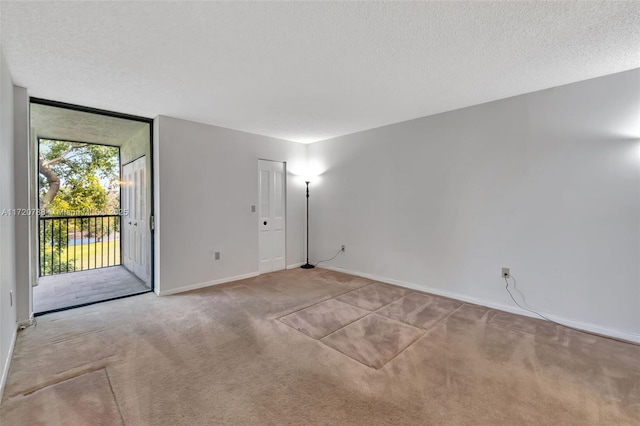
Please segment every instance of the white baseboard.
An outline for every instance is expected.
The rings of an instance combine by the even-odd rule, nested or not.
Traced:
[[[1,403],[4,391],[6,382],[8,375],[11,362],[16,341],[17,337],[17,332],[18,328],[16,327],[14,330],[11,342],[8,353],[7,359],[2,371],[2,375],[0,379],[0,401]]]
[[[18,323],[18,328],[20,329],[24,329],[34,325],[35,322],[33,317],[31,319],[26,321],[22,321]]]
[[[306,262],[304,262],[294,263],[296,264],[287,265],[286,267],[287,271],[289,269],[295,269],[301,267]]]
[[[25,321],[22,321],[18,322],[18,329],[23,329],[31,326],[34,325],[35,321],[34,314],[35,313],[31,312],[29,319]]]
[[[160,296],[170,295],[184,292],[203,288],[220,284],[241,280],[258,276],[260,272],[253,272],[246,274],[224,278],[207,282],[200,283],[184,286],[174,289],[164,291],[159,289],[156,293]]]
[[[321,268],[332,270],[399,286],[427,293],[429,293],[495,309],[529,317],[540,319],[537,315],[515,306],[511,306],[461,294],[401,281],[389,278],[338,267],[324,266],[318,266]],[[540,312],[544,315],[555,322],[579,329],[636,343],[640,343],[640,334],[621,330],[617,330],[606,328],[593,324],[564,318],[551,314]]]

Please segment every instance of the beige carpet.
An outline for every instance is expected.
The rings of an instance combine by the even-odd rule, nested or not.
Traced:
[[[36,326],[19,333],[0,415],[0,425],[106,425],[319,424],[558,425],[640,425],[640,347],[585,334],[548,323],[320,269],[285,271],[178,295],[159,298],[148,294],[40,317]]]

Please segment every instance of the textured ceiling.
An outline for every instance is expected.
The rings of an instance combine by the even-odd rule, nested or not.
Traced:
[[[147,123],[102,115],[49,106],[37,104],[31,104],[30,113],[31,125],[36,131],[37,137],[44,138],[120,146],[143,130],[149,130],[149,124]]]
[[[640,2],[275,2],[0,2],[0,40],[15,83],[28,88],[32,96],[150,117],[162,114],[302,142],[310,142],[634,68],[640,67]]]

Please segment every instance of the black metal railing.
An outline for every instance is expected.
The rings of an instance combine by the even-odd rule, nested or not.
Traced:
[[[92,215],[90,216],[67,216],[39,217],[40,249],[40,257],[39,274],[43,276],[120,265],[120,215]]]

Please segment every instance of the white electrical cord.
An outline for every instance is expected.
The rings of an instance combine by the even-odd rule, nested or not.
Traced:
[[[332,258],[324,260],[318,261],[318,262],[313,265],[316,266],[321,263],[330,261],[335,259],[343,250],[341,248]]]
[[[534,310],[528,308],[518,303],[514,297],[509,289],[509,283],[508,279],[512,278],[514,282],[514,288],[516,282],[515,278],[511,275],[505,275],[504,278],[506,284],[505,288],[507,292],[515,304],[522,309],[534,314],[548,321],[560,326],[564,327],[583,333],[589,334],[597,337],[604,338],[624,343],[640,346],[640,344],[633,342],[604,335],[595,333],[580,329],[569,326],[550,319]]]
[[[506,284],[505,288],[507,292],[515,304],[522,309],[537,315],[542,318],[548,321],[555,323],[559,325],[563,325],[556,322],[537,312],[521,305],[516,300],[509,289],[509,283],[508,278],[513,278],[514,282],[514,288],[516,280],[510,275],[506,275],[505,273],[504,279]]]

